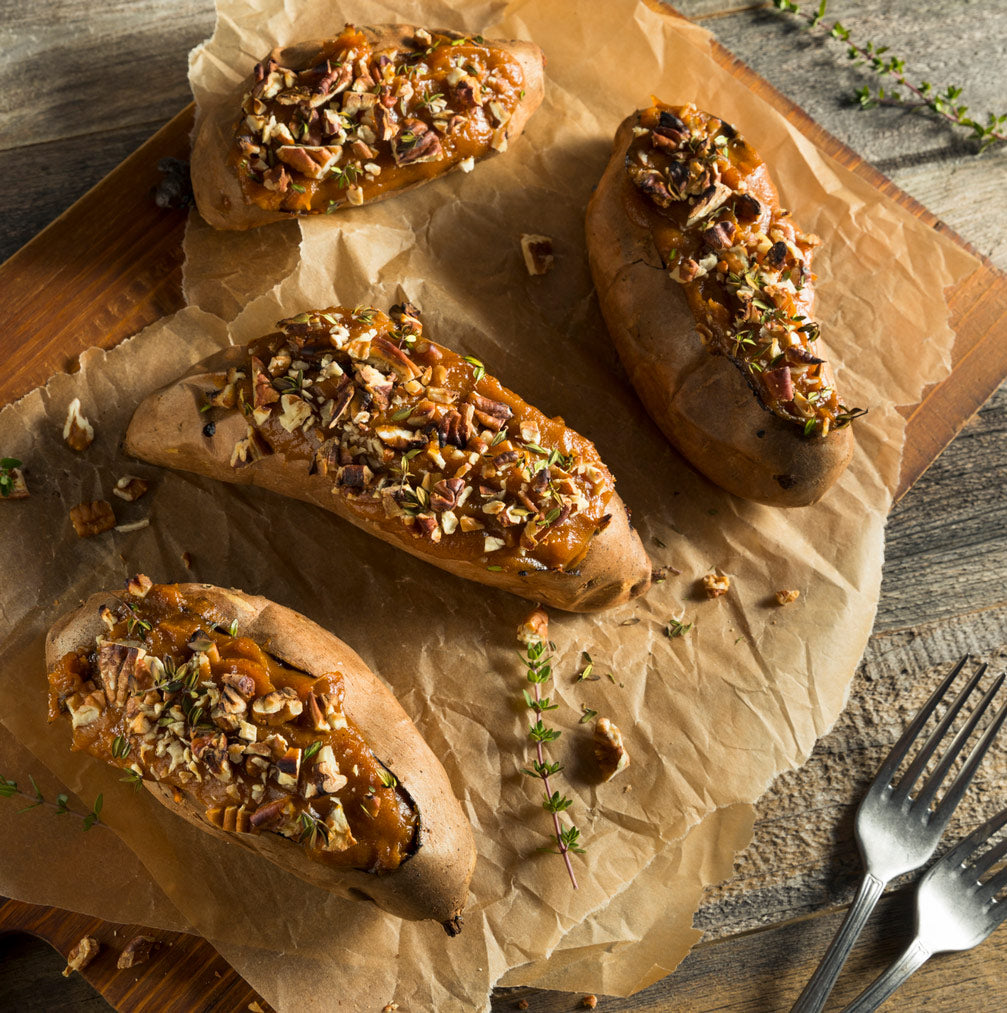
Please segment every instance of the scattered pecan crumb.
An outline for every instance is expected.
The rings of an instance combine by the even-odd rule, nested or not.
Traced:
[[[382,1013],[393,1013],[400,1008],[398,1002],[392,1002],[387,1004],[383,1008]]]
[[[712,599],[719,597],[726,594],[730,587],[730,578],[726,575],[711,574],[705,575],[702,579],[702,584],[707,598]]]
[[[63,430],[63,437],[70,448],[76,451],[82,451],[88,448],[94,439],[94,429],[90,422],[81,412],[81,406],[79,398],[75,398],[69,403],[67,416]]]
[[[153,581],[146,575],[142,573],[138,573],[127,580],[126,585],[126,589],[129,594],[143,599],[153,586]]]
[[[137,476],[127,475],[118,479],[113,490],[113,494],[126,501],[131,502],[136,500],[143,496],[149,489],[149,482]]]
[[[596,1007],[598,1003],[597,997],[593,994],[590,994],[583,997],[581,1004],[583,1008],[590,1008],[592,1009]]]
[[[779,590],[775,593],[776,602],[781,606],[791,603],[797,600],[800,595],[800,591],[795,589]]]
[[[111,506],[106,500],[95,500],[90,502],[83,502],[72,508],[69,514],[71,522],[78,537],[91,537],[115,527],[116,519]]]
[[[527,616],[519,626],[517,630],[517,638],[519,642],[527,646],[541,643],[548,638],[548,615],[542,607],[537,606]]]
[[[68,977],[74,971],[80,972],[93,960],[100,950],[100,943],[92,937],[84,936],[71,950],[67,959],[67,966],[62,973],[63,977]]]
[[[150,523],[149,518],[144,518],[134,522],[126,523],[114,526],[116,531],[122,533],[128,533],[148,527]]]
[[[630,761],[628,753],[623,744],[620,730],[607,717],[599,717],[596,723],[594,733],[594,751],[603,781],[608,781],[628,766]]]
[[[181,556],[181,560],[186,569],[192,569],[192,556],[187,550],[182,552]]]
[[[253,1013],[265,1013],[264,1008],[260,1005],[258,1001],[253,1001],[247,1005],[247,1009]]]
[[[148,961],[154,948],[158,942],[153,936],[138,935],[128,942],[117,960],[117,969],[128,969]]]
[[[555,262],[551,237],[537,234],[523,234],[519,237],[523,257],[527,272],[532,276],[540,276],[546,274]]]
[[[527,1000],[521,998],[516,1004],[516,1008],[523,1010],[529,1008],[529,1004]]]

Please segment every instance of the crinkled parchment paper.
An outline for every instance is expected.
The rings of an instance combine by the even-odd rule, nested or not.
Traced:
[[[109,353],[88,352],[79,375],[61,377],[0,414],[0,449],[28,462],[32,499],[0,505],[0,547],[8,579],[0,588],[0,718],[35,757],[85,800],[104,792],[103,817],[142,862],[156,886],[140,899],[163,924],[180,919],[208,937],[263,996],[280,1007],[376,1009],[393,1000],[414,1009],[479,1009],[496,980],[628,994],[672,969],[697,938],[690,921],[704,885],[725,876],[751,831],[751,804],[778,773],[801,763],[838,714],[870,631],[880,585],[884,524],[898,476],[904,425],[898,410],[947,373],[951,340],[942,290],[974,269],[974,260],[832,161],[711,60],[706,33],[632,0],[585,5],[571,1],[342,3],[219,0],[217,33],[192,59],[192,84],[205,116],[219,111],[254,62],[275,44],[336,33],[345,21],[398,20],[537,41],[548,55],[546,101],[512,149],[484,165],[373,207],[244,234],[215,233],[193,217],[186,240],[185,291],[191,306]],[[329,303],[388,305],[405,294],[420,306],[431,337],[482,359],[507,385],[596,440],[655,562],[681,570],[628,606],[596,616],[554,615],[557,749],[588,852],[575,860],[581,888],[572,892],[558,857],[535,854],[550,829],[530,781],[518,772],[528,753],[514,630],[527,603],[447,575],[299,502],[126,461],[117,446],[135,403],[220,344],[256,337],[282,316]],[[250,854],[204,836],[127,787],[102,765],[66,751],[67,729],[46,727],[41,642],[48,623],[95,587],[116,585],[137,569],[161,580],[197,579],[238,586],[301,610],[347,640],[389,683],[443,762],[475,829],[479,857],[463,934],[450,941],[438,926],[411,924],[321,893]],[[765,156],[799,225],[824,237],[817,261],[820,320],[846,398],[871,410],[857,425],[857,454],[839,484],[815,507],[785,512],[732,499],[686,467],[639,406],[619,367],[593,297],[583,246],[583,214],[619,120],[653,93],[670,102],[693,100],[734,122]],[[123,521],[149,515],[149,528],[78,542],[66,521],[70,505],[109,492],[114,479],[128,470],[154,479],[153,492],[133,505],[114,501]],[[577,724],[583,705],[609,716],[623,730],[633,765],[608,785],[592,781],[589,726]],[[78,395],[100,434],[88,453],[75,455],[59,439],[67,402]],[[64,885],[58,903],[123,919],[121,889],[103,865],[104,898]],[[552,235],[557,265],[543,278],[526,276],[517,243],[521,231]],[[3,860],[0,888],[27,899],[43,898],[41,865]],[[697,580],[715,568],[732,576],[731,593],[712,602],[697,594]],[[0,854],[17,855],[25,842],[4,827]],[[772,600],[780,588],[798,588],[801,599],[781,610]],[[585,649],[602,679],[576,682]],[[695,626],[681,639],[663,635],[672,616]]]

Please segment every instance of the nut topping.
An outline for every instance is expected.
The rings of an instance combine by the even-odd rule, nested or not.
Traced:
[[[528,274],[532,276],[540,276],[546,274],[553,265],[554,259],[552,240],[549,236],[534,234],[521,234],[520,239],[521,251]]]
[[[712,573],[705,575],[702,579],[702,585],[706,595],[710,599],[716,598],[725,595],[730,587],[730,577],[726,575],[720,575]]]
[[[117,969],[128,969],[146,962],[150,959],[153,950],[159,943],[153,936],[139,935],[129,941],[117,960]]]
[[[82,451],[88,448],[94,439],[94,431],[93,427],[86,417],[81,413],[81,406],[79,398],[75,398],[69,403],[67,416],[63,430],[63,437],[70,448],[76,451]]]
[[[294,689],[288,686],[255,699],[252,704],[252,712],[255,717],[264,723],[271,725],[277,725],[285,723],[302,713],[303,706]]]
[[[80,972],[93,960],[100,950],[100,943],[92,937],[84,936],[69,952],[67,960],[67,966],[62,973],[63,977],[68,977],[74,971]]]
[[[104,500],[97,500],[89,502],[83,502],[72,508],[69,515],[71,522],[78,537],[91,537],[109,530],[116,525],[115,515],[110,504]]]
[[[594,751],[602,780],[607,781],[626,768],[630,762],[629,755],[624,746],[620,730],[607,717],[598,717],[594,732]]]
[[[128,502],[132,502],[143,496],[149,490],[149,482],[137,476],[127,475],[118,479],[112,491],[114,495]]]

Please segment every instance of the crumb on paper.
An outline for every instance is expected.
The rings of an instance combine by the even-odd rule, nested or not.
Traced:
[[[93,427],[89,420],[82,414],[80,399],[75,397],[69,404],[67,416],[63,430],[63,437],[69,447],[76,451],[82,451],[88,448],[93,441],[95,435]]]
[[[548,637],[548,613],[540,606],[536,606],[526,617],[517,628],[517,638],[519,642],[529,647],[544,642]]]
[[[115,527],[116,519],[111,504],[104,500],[85,501],[72,508],[69,513],[71,522],[77,535],[82,538],[91,537],[109,530]]]
[[[596,723],[594,733],[594,751],[603,782],[610,780],[629,765],[630,761],[629,755],[623,743],[621,732],[607,717],[599,717]]]
[[[783,606],[797,600],[800,595],[800,591],[795,589],[790,589],[786,590],[780,590],[776,591],[775,596],[778,605]]]
[[[133,502],[145,494],[149,488],[149,483],[138,476],[126,475],[118,479],[113,489],[113,494],[126,501]]]
[[[158,942],[153,936],[139,935],[129,941],[121,952],[117,961],[117,968],[121,970],[132,968],[148,961],[154,948]]]
[[[150,522],[150,518],[144,518],[137,521],[116,525],[115,530],[121,533],[127,533],[143,529],[149,526]]]
[[[551,237],[538,234],[521,234],[520,243],[526,270],[530,276],[541,276],[547,273],[554,263],[554,257],[552,241]]]
[[[725,595],[730,587],[730,576],[712,573],[705,575],[702,579],[702,585],[707,598],[712,599]]]
[[[517,1009],[525,1010],[529,1008],[529,1002],[525,999],[521,999],[515,1004]]]
[[[597,996],[593,994],[589,994],[584,996],[581,1002],[582,1007],[591,1009],[596,1008],[598,1001]]]
[[[188,570],[192,570],[192,554],[187,550],[182,552],[181,556],[181,560],[184,566]]]
[[[395,1013],[399,1008],[399,1004],[396,1002],[391,1002],[383,1006],[382,1013]]]
[[[73,971],[80,972],[93,960],[100,950],[100,943],[94,938],[90,936],[84,936],[70,951],[67,960],[67,966],[61,974],[67,978]]]
[[[253,1001],[247,1005],[247,1009],[253,1013],[265,1013],[264,1008],[260,1005],[258,1001]]]

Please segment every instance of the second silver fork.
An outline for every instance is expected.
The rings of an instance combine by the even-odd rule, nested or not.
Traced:
[[[1001,708],[969,755],[935,809],[930,805],[1004,681],[1003,673],[995,679],[915,796],[911,795],[928,764],[987,669],[982,664],[947,709],[897,785],[891,784],[896,772],[968,660],[967,655],[960,660],[909,725],[880,768],[858,810],[855,827],[857,843],[866,870],[855,899],[828,950],[794,1006],[792,1013],[820,1013],[858,936],[889,880],[920,867],[932,856],[950,818],[1007,715],[1007,707]]]

